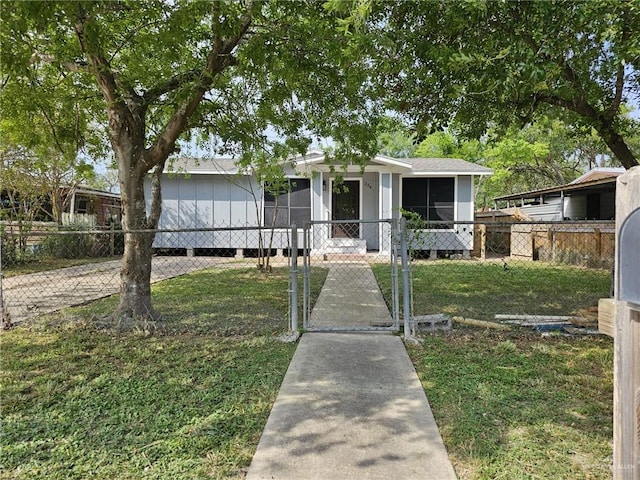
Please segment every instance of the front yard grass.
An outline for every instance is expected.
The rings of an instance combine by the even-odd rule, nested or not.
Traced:
[[[103,299],[85,307],[70,309],[48,321],[0,334],[1,364],[0,375],[2,430],[0,434],[0,479],[83,479],[87,478],[154,479],[243,478],[296,345],[279,342],[274,336],[287,330],[287,298],[288,270],[282,269],[266,275],[254,269],[230,269],[199,272],[153,285],[155,307],[164,314],[165,329],[161,335],[147,336],[140,333],[118,334],[96,328],[94,320],[114,307],[116,299]],[[325,276],[314,275],[317,280],[311,287],[316,297]]]
[[[546,337],[530,332],[496,332],[477,329],[458,329],[426,336],[419,345],[407,347],[421,380],[457,475],[461,480],[482,479],[580,479],[599,480],[611,479],[612,447],[613,341],[607,337],[569,337],[554,335]]]
[[[457,328],[452,331],[426,335],[417,346],[408,345],[408,350],[423,385],[453,464],[460,480],[529,479],[612,479],[613,340],[603,336],[565,336],[558,334],[543,336],[528,329],[500,332],[469,328]],[[532,262],[494,263],[488,262],[439,260],[413,263],[413,300],[416,314],[446,313],[450,315],[493,321],[495,313],[566,315],[598,303],[597,298],[609,296],[610,272],[599,270]],[[387,271],[376,266],[375,272],[386,299],[391,298]]]
[[[585,268],[537,262],[511,262],[507,263],[453,260],[415,261],[412,266],[414,314],[419,315],[440,313],[482,320],[494,320],[494,314],[571,315],[577,310],[596,305],[599,298],[609,297],[611,278],[609,270]],[[391,298],[389,276],[377,267],[375,272],[386,299]]]

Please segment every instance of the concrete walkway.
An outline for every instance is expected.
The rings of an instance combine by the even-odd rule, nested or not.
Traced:
[[[291,480],[396,479],[447,480],[456,478],[422,387],[400,337],[388,334],[364,333],[304,333],[285,377],[248,472],[247,479]],[[353,302],[371,304],[378,302],[373,292],[370,298],[361,298],[328,296],[333,303],[332,309],[355,316],[357,311],[348,304]],[[344,277],[343,292],[349,291],[348,277]],[[328,305],[319,305],[322,295],[315,307],[325,309]],[[327,285],[334,289],[339,287],[335,282]],[[335,298],[342,298],[339,305]]]
[[[392,325],[392,319],[374,275],[369,265],[365,263],[348,263],[344,262],[330,267],[318,299],[310,315],[309,324],[310,329],[318,328],[325,329],[333,327],[357,327],[388,326]]]

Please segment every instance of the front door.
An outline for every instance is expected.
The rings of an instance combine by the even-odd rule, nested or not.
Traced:
[[[360,181],[346,180],[340,186],[338,190],[332,189],[332,220],[358,220],[360,213]],[[332,225],[332,238],[360,238],[359,223],[355,223],[340,223]]]

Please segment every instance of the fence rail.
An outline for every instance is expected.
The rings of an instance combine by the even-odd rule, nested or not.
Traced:
[[[220,271],[233,268],[283,268],[292,270],[292,254],[309,250],[314,267],[345,258],[345,251],[359,258],[373,258],[372,269],[392,312],[399,300],[393,286],[397,273],[389,274],[389,259],[403,252],[394,252],[391,239],[392,221],[355,222],[316,222],[306,238],[300,225],[295,234],[291,228],[275,229],[241,226],[142,231],[62,229],[58,231],[27,229],[20,231],[0,229],[0,299],[15,322],[56,311],[65,306],[89,303],[100,297],[119,294],[120,259],[123,252],[125,234],[155,233],[152,281],[156,282],[206,269]],[[443,313],[492,321],[497,314],[528,314],[567,315],[596,304],[599,297],[609,296],[615,239],[613,223],[603,222],[447,222],[428,230],[412,231],[408,237],[413,283],[413,314],[418,315]],[[307,315],[309,306],[300,295],[300,311]]]

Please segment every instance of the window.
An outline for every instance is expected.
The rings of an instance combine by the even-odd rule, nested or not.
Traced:
[[[453,178],[404,178],[402,186],[402,209],[417,213],[428,224],[432,222],[439,222],[429,225],[429,228],[452,228],[452,224],[440,222],[453,222],[454,218],[454,196],[455,182]]]
[[[299,227],[302,227],[304,223],[311,221],[311,206],[310,183],[310,179],[290,179],[288,188],[276,196],[272,193],[265,191],[264,196],[264,226],[271,226],[275,215],[275,227],[285,227],[294,224]]]

